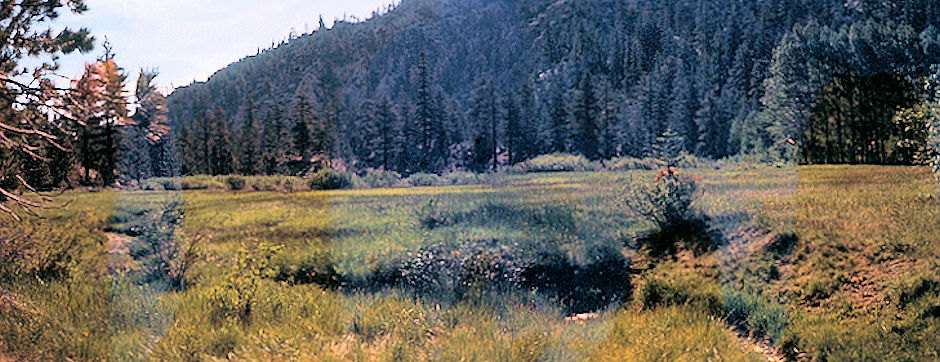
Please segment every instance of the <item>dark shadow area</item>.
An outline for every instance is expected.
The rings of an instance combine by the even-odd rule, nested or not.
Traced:
[[[583,265],[575,263],[566,256],[558,252],[542,254],[536,257],[535,261],[522,272],[523,286],[547,296],[565,306],[569,313],[580,313],[596,311],[623,300],[631,292],[630,273],[628,262],[620,252],[611,248],[596,249],[589,263]]]
[[[422,297],[437,300],[442,304],[463,301],[487,302],[500,300],[503,295],[516,292],[532,292],[563,307],[569,314],[596,311],[623,300],[631,291],[629,262],[619,251],[613,248],[597,248],[589,252],[587,263],[578,263],[555,247],[535,246],[526,247],[499,240],[469,240],[450,243],[436,243],[385,262],[365,276],[350,277],[339,274],[333,261],[328,253],[313,255],[297,261],[274,261],[278,269],[276,280],[296,284],[314,283],[326,288],[340,289],[347,292],[375,292],[390,288],[400,288]]]
[[[711,221],[709,217],[704,215],[699,215],[688,219],[676,222],[661,228],[655,229],[637,238],[634,245],[627,245],[645,252],[655,258],[676,254],[680,250],[691,250],[695,255],[699,255],[716,250],[718,246],[725,243],[724,238],[718,230],[711,227]]]

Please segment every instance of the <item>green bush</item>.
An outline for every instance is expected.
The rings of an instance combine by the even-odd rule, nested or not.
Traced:
[[[419,225],[426,229],[432,230],[439,227],[449,225],[451,217],[442,210],[437,200],[432,198],[415,210],[415,212]]]
[[[517,165],[520,171],[529,173],[544,172],[571,172],[594,171],[602,169],[600,163],[591,161],[584,156],[559,153],[552,153],[554,154],[542,155],[534,158]]]
[[[678,172],[673,169],[660,171],[652,184],[631,184],[627,196],[624,200],[627,207],[639,215],[655,223],[661,231],[693,220],[697,217],[691,205],[699,193],[696,183],[691,177],[680,176]]]
[[[648,159],[640,159],[629,157],[620,157],[605,161],[604,162],[604,168],[611,171],[622,171],[645,170],[653,170],[658,167],[655,161]]]
[[[362,181],[367,186],[373,188],[384,188],[396,186],[401,183],[401,176],[399,173],[392,171],[384,171],[380,172],[373,172],[364,177]]]
[[[225,190],[227,186],[216,177],[205,175],[197,175],[195,176],[187,176],[182,179],[181,186],[183,190]]]
[[[247,183],[245,177],[239,176],[229,176],[225,178],[226,185],[227,184],[230,190],[234,191],[238,191],[246,189]]]
[[[459,171],[450,173],[442,177],[443,183],[447,185],[473,185],[481,183],[481,179],[480,175],[470,172]]]
[[[211,304],[213,308],[210,314],[214,321],[236,320],[244,323],[248,322],[253,308],[258,304],[263,297],[259,291],[264,278],[275,278],[277,271],[270,267],[270,261],[280,248],[268,245],[262,242],[250,249],[243,247],[238,250],[232,269],[224,276],[221,284],[211,290],[210,295]]]
[[[272,259],[272,263],[273,267],[276,271],[275,280],[287,282],[291,284],[315,284],[325,287],[330,288],[338,286],[341,281],[341,277],[337,271],[332,254],[328,251],[316,251],[308,254],[290,253],[281,253]]]
[[[334,190],[345,189],[353,187],[355,182],[355,175],[347,172],[343,172],[331,169],[322,169],[309,177],[308,184],[311,190]]]
[[[423,173],[416,173],[403,180],[403,183],[410,186],[417,187],[435,186],[441,184],[441,177],[435,174]]]

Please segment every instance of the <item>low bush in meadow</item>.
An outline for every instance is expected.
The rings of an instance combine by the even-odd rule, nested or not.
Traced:
[[[473,185],[480,184],[485,182],[485,176],[473,172],[457,171],[444,175],[441,179],[442,184],[447,185]]]
[[[335,190],[346,189],[354,187],[357,181],[357,177],[353,173],[339,171],[331,169],[323,169],[311,175],[308,179],[308,185],[311,190]]]
[[[380,188],[393,187],[399,185],[402,181],[402,177],[399,173],[392,171],[381,171],[369,173],[361,179],[365,185],[365,186],[373,188]]]
[[[439,175],[427,173],[416,173],[411,175],[402,181],[406,185],[414,187],[424,187],[435,186],[441,184],[441,178]]]
[[[552,153],[554,154],[542,155],[521,163],[514,166],[514,171],[527,173],[550,172],[579,172],[600,170],[602,167],[601,163],[591,161],[584,156],[560,153]]]
[[[197,175],[195,176],[189,176],[183,177],[182,183],[181,185],[183,190],[226,190],[228,186],[217,177],[205,175]]]
[[[246,189],[247,185],[247,181],[245,177],[241,176],[234,175],[232,176],[227,176],[224,180],[230,190],[235,191],[240,191]]]
[[[629,157],[618,157],[603,162],[604,166],[604,169],[611,171],[622,171],[645,170],[653,170],[659,167],[655,161],[651,159],[641,159]]]

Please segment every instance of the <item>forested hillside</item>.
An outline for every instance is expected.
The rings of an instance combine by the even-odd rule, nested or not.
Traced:
[[[678,134],[686,152],[713,159],[745,154],[765,159],[788,159],[811,163],[921,163],[926,125],[917,109],[923,102],[923,80],[940,57],[940,7],[929,0],[801,0],[767,1],[707,0],[662,1],[636,0],[406,0],[362,22],[343,21],[284,41],[220,70],[207,81],[178,89],[169,97],[169,109],[181,153],[182,172],[189,174],[270,174],[303,172],[312,160],[330,159],[334,167],[395,170],[403,173],[438,172],[454,169],[484,170],[550,152],[578,153],[594,160],[619,156],[646,157],[662,134]]]

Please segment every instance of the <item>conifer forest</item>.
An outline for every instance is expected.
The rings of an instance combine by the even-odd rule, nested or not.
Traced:
[[[301,1],[0,0],[0,361],[324,361],[940,361],[940,4],[933,0],[399,0]]]

